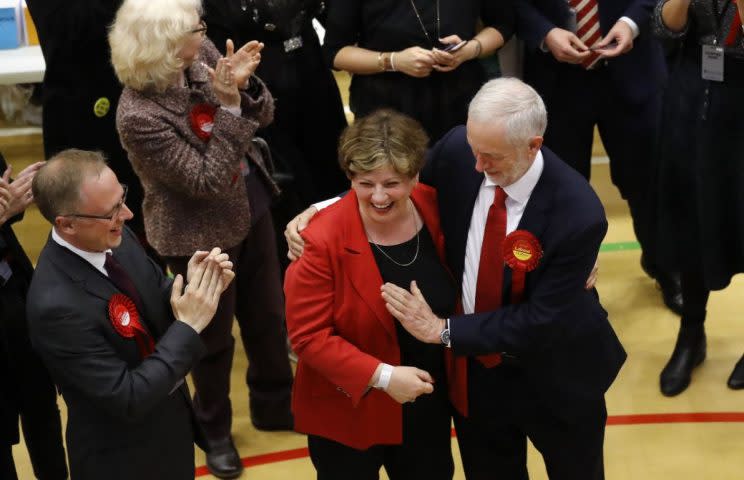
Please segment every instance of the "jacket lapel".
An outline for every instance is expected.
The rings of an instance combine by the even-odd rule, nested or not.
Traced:
[[[452,199],[453,206],[449,207],[455,209],[454,220],[455,224],[451,231],[447,231],[447,243],[452,242],[448,263],[453,266],[453,271],[456,281],[461,284],[464,271],[464,262],[466,250],[468,234],[473,212],[474,205],[479,193],[480,187],[484,179],[484,175],[472,169],[466,173],[461,191],[461,197]]]
[[[544,248],[543,233],[548,224],[549,212],[552,207],[555,190],[552,180],[552,163],[549,159],[547,154],[543,150],[544,166],[543,171],[537,183],[530,196],[528,203],[517,227],[518,230],[525,230],[533,234]],[[505,278],[504,285],[509,287],[507,291],[511,291],[512,269],[505,265]],[[527,279],[530,280],[531,274],[527,273]]]
[[[107,305],[113,295],[120,292],[107,276],[103,274],[89,263],[73,252],[56,243],[50,236],[46,247],[51,249],[51,260],[67,273],[73,282],[80,283],[88,293],[105,301]],[[154,335],[154,339],[159,338],[159,331],[153,330],[152,323],[149,319],[148,310],[145,298],[139,288],[136,287],[144,305],[137,308],[144,308],[145,312],[139,312],[143,320],[144,325],[149,332]],[[125,266],[128,262],[114,252],[114,256]]]
[[[397,333],[391,316],[385,307],[381,295],[380,287],[383,282],[376,262],[365,233],[359,212],[356,193],[352,190],[340,201],[344,204],[339,206],[345,209],[343,217],[343,243],[344,253],[342,258],[344,265],[344,270],[353,287],[375,315],[378,320],[391,337],[395,338]]]

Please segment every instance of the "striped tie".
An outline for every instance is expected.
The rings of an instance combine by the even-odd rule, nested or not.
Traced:
[[[588,47],[593,47],[600,41],[602,36],[599,23],[599,17],[597,0],[569,0],[569,6],[575,10],[576,14],[576,23],[577,27],[576,34],[579,39]],[[601,52],[591,51],[590,56],[580,64],[586,69],[591,69],[597,62],[601,56]]]

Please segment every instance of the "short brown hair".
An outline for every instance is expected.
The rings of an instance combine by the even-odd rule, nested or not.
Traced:
[[[381,109],[357,120],[345,129],[340,138],[338,150],[339,162],[342,169],[351,180],[357,174],[370,172],[389,164],[399,174],[412,178],[423,168],[425,154],[429,139],[422,127],[417,121],[405,115],[389,109]]]
[[[56,217],[60,215],[74,213],[79,204],[81,183],[88,175],[99,175],[107,165],[104,155],[100,152],[72,149],[68,149],[58,153],[48,160],[44,166],[38,171],[32,182],[32,189],[35,201],[41,213],[50,223],[54,224]]]

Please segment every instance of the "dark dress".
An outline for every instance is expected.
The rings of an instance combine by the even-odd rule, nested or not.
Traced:
[[[655,32],[664,39],[683,39],[678,58],[673,61],[669,84],[664,96],[663,119],[660,138],[660,157],[658,176],[658,190],[660,206],[659,251],[660,259],[672,266],[679,265],[685,270],[698,272],[705,290],[717,290],[726,287],[735,273],[744,272],[744,121],[740,108],[744,101],[744,47],[741,30],[737,32],[732,44],[724,46],[724,82],[704,80],[701,75],[701,44],[725,43],[735,12],[735,2],[723,0],[692,0],[689,12],[689,23],[683,32],[676,33],[667,29],[661,19],[662,1],[656,8],[654,18]],[[719,14],[726,4],[726,12]]]
[[[28,7],[37,29],[46,66],[43,84],[43,139],[46,159],[67,148],[101,151],[121,182],[129,185],[127,205],[135,214],[128,223],[142,242],[145,237],[142,213],[143,189],[120,143],[115,124],[115,114],[122,89],[111,64],[107,34],[122,0],[28,0]],[[147,249],[150,256],[156,256],[152,249]]]
[[[324,2],[317,0],[204,0],[204,19],[208,27],[207,34],[221,52],[225,53],[225,43],[228,38],[232,39],[237,49],[252,39],[264,42],[262,58],[256,73],[264,81],[274,98],[275,111],[273,124],[256,132],[270,144],[277,173],[275,177],[283,191],[272,210],[276,226],[279,259],[286,268],[286,245],[282,233],[285,224],[309,204],[335,195],[348,187],[348,180],[338,166],[336,148],[339,135],[347,124],[339,92],[331,71],[324,64],[318,38],[312,25],[313,17],[323,16],[325,12]],[[293,45],[285,50],[285,41],[295,39]],[[300,47],[296,39],[301,39]]]
[[[342,471],[345,462],[351,464],[357,478],[376,478],[376,473],[383,464],[391,480],[425,478],[433,480],[453,478],[454,466],[451,453],[451,417],[446,380],[443,346],[419,342],[396,321],[396,330],[401,356],[401,365],[413,366],[429,372],[435,381],[434,393],[417,397],[415,402],[403,404],[403,441],[401,445],[389,446],[374,446],[365,451],[360,451],[336,442],[317,436],[310,435],[309,442],[313,463],[324,462],[337,464],[334,470]],[[383,280],[408,289],[412,280],[416,281],[424,296],[436,315],[446,318],[454,312],[457,292],[455,283],[449,273],[439,260],[428,229],[424,226],[416,237],[401,244],[392,246],[380,246],[370,243],[371,249]],[[415,258],[413,264],[404,267],[398,264],[405,264]],[[326,470],[322,464],[318,468],[319,472]]]
[[[353,45],[375,51],[400,51],[413,46],[429,49],[439,45],[436,38],[456,34],[465,40],[474,37],[477,22],[480,18],[484,25],[496,28],[506,39],[512,34],[513,14],[510,1],[470,0],[418,0],[414,3],[429,36],[423,30],[410,1],[392,0],[341,0],[332,2],[329,7],[324,52],[327,63],[331,67],[339,49]],[[414,78],[399,72],[387,72],[369,75],[354,75],[350,86],[350,106],[355,115],[362,116],[382,107],[393,108],[412,117],[421,122],[433,143],[453,127],[466,122],[468,104],[487,77],[481,62],[467,61],[453,71],[442,73],[434,71],[426,78]],[[437,25],[437,2],[439,6],[439,29]]]

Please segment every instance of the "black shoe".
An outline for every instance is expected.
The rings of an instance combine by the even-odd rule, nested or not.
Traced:
[[[206,456],[206,462],[209,472],[216,477],[223,479],[232,479],[240,476],[244,468],[239,455],[233,443],[231,438],[227,438],[216,442],[209,441],[210,451]]]
[[[277,418],[259,418],[252,414],[251,415],[251,421],[256,429],[262,431],[294,431],[294,419],[291,412],[286,412],[285,414],[281,415]]]
[[[735,390],[744,389],[744,356],[742,356],[735,366],[727,382],[728,387]]]
[[[671,274],[659,271],[657,268],[651,266],[647,261],[645,255],[641,255],[641,267],[648,276],[656,280],[656,286],[661,291],[664,304],[672,311],[678,315],[682,316],[684,307],[679,273],[675,273]]]
[[[660,377],[660,388],[663,395],[671,397],[677,395],[685,390],[689,386],[693,369],[701,364],[704,360],[706,356],[706,339],[704,331],[701,327],[694,332],[692,329],[680,328],[676,344],[671,357],[662,371]]]

